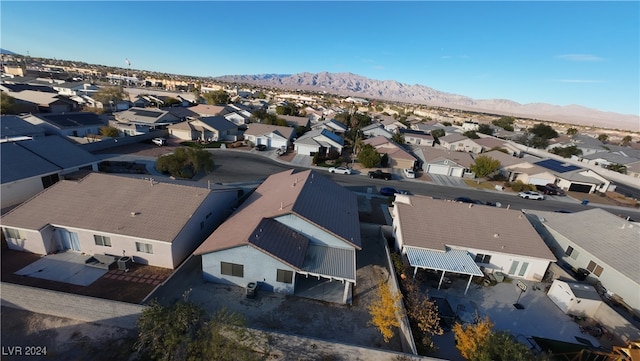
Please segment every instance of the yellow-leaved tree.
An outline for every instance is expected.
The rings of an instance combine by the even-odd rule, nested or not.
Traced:
[[[399,327],[400,325],[397,315],[399,311],[399,302],[401,298],[401,294],[393,294],[386,282],[380,280],[376,292],[376,299],[367,307],[372,318],[370,324],[376,327],[381,333],[385,342],[388,342],[393,336],[395,327]]]
[[[473,360],[477,354],[479,349],[483,348],[487,340],[492,334],[493,323],[492,323],[487,316],[485,319],[478,319],[476,324],[472,324],[464,326],[457,322],[453,327],[454,336],[456,341],[456,347],[464,358],[468,360]]]

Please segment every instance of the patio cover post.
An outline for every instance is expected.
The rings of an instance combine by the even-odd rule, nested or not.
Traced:
[[[414,280],[417,272],[418,267],[416,265],[414,268],[413,276]]]
[[[469,279],[469,280],[466,287],[464,294],[465,295],[466,295],[469,287],[472,280],[473,275],[471,273]]]
[[[442,275],[439,282],[438,289],[439,291],[441,286],[441,285],[443,281],[445,273],[447,272],[443,270],[442,273]]]
[[[349,290],[351,283],[349,282],[344,282],[343,280],[344,285],[343,296],[343,300],[342,298],[343,303],[347,303],[349,294]]]

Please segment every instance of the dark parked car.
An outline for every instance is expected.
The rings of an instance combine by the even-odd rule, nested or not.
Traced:
[[[265,151],[267,148],[267,146],[263,144],[260,144],[255,147],[256,150],[261,151]]]
[[[477,204],[485,205],[485,202],[479,200],[475,200],[468,197],[458,197],[453,200],[456,202],[464,203]]]
[[[562,196],[566,195],[564,191],[556,185],[551,183],[544,185],[536,185],[536,187],[537,191],[546,195],[557,195]]]
[[[402,190],[398,190],[392,187],[382,187],[380,190],[380,194],[386,196],[393,196],[396,194],[406,194],[409,192]]]
[[[373,178],[380,179],[389,180],[392,178],[392,174],[387,172],[384,172],[380,170],[377,170],[373,171],[369,171],[368,174],[369,178]]]

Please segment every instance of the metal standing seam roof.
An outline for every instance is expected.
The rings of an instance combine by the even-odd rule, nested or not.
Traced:
[[[299,273],[313,275],[328,276],[336,279],[348,281],[356,283],[356,260],[355,251],[350,249],[330,247],[316,244],[310,244],[304,259],[304,263]]]
[[[41,176],[58,172],[62,169],[14,142],[5,142],[0,144],[0,156],[1,160],[0,183],[4,184],[19,180],[37,176]]]
[[[613,268],[633,280],[638,280],[640,275],[640,263],[638,259],[640,252],[640,225],[626,220],[599,208],[595,208],[568,214],[544,211],[527,210],[527,215],[537,217],[538,221],[542,220],[543,226],[561,235],[603,262],[609,267]]]
[[[483,276],[482,272],[475,262],[471,257],[467,251],[462,250],[450,249],[443,252],[408,246],[403,248],[405,249],[409,262],[412,267],[424,268],[477,276]]]
[[[99,161],[97,157],[83,149],[71,143],[62,136],[52,136],[38,137],[31,140],[20,141],[17,144],[64,170],[76,167],[84,166]]]

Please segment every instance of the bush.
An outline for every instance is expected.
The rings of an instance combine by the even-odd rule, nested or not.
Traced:
[[[529,186],[526,184],[519,180],[516,181],[511,183],[510,182],[510,186],[513,191],[518,192],[529,190]]]

